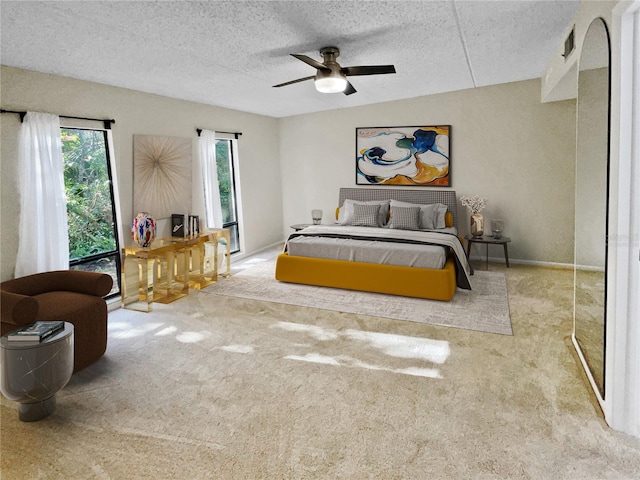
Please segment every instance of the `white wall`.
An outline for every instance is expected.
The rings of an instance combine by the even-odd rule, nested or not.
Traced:
[[[352,108],[289,117],[280,119],[280,138],[285,234],[290,233],[289,224],[310,222],[310,212],[314,207],[325,210],[324,222],[332,221],[340,187],[355,186],[355,127],[439,125],[451,125],[451,185],[459,196],[477,194],[487,198],[487,207],[484,212],[487,225],[491,218],[505,219],[504,235],[513,238],[508,250],[511,258],[534,262],[573,263],[575,127],[575,102],[571,100],[549,104],[540,104],[540,81],[532,80]],[[461,233],[468,233],[468,211],[459,205]],[[490,256],[502,257],[502,251],[491,251]]]
[[[133,216],[133,134],[143,134],[188,137],[193,140],[193,154],[197,154],[197,128],[242,132],[239,142],[240,189],[242,193],[243,231],[246,252],[253,252],[282,240],[282,215],[280,170],[279,166],[278,121],[273,118],[190,102],[89,82],[1,66],[1,104],[3,109],[38,111],[84,117],[116,119],[116,123],[112,126],[119,185],[123,234],[127,245],[130,240],[130,227]],[[0,120],[1,145],[0,154],[1,195],[0,200],[0,237],[1,243],[0,280],[12,279],[18,245],[17,230],[19,212],[17,186],[17,137],[20,121],[18,115],[2,114]],[[168,222],[162,222],[166,225],[160,235],[169,235]]]

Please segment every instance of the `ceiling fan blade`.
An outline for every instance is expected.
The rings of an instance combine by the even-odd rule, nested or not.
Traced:
[[[354,66],[341,68],[341,72],[348,76],[368,75],[387,74],[395,74],[396,72],[394,65],[379,65],[377,66]]]
[[[351,83],[347,81],[347,85],[343,93],[346,95],[350,95],[357,92],[356,90]]]
[[[276,87],[281,87],[289,85],[308,80],[313,79],[316,77],[314,76],[309,76],[307,77],[301,78],[287,82],[272,86],[275,88]]]
[[[299,54],[289,54],[292,56],[300,60],[317,69],[327,71],[332,71],[328,67],[321,63],[305,55]]]

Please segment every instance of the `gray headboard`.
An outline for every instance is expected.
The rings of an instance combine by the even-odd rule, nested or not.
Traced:
[[[341,207],[345,199],[350,199],[358,201],[381,200],[386,200],[393,199],[405,202],[419,204],[424,204],[441,203],[447,205],[448,209],[453,215],[454,227],[458,227],[457,205],[456,192],[452,190],[436,190],[426,189],[420,190],[384,188],[340,188],[338,205]]]

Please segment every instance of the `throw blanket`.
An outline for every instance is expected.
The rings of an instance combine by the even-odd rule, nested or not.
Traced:
[[[464,249],[460,240],[455,234],[433,231],[417,231],[383,228],[334,225],[317,225],[308,227],[290,235],[289,240],[297,237],[310,236],[318,237],[339,238],[360,239],[373,241],[399,243],[431,245],[437,245],[450,248],[454,253],[457,287],[464,289],[471,289],[469,277],[472,273],[472,269],[468,262]],[[284,250],[287,251],[287,244],[285,244]]]

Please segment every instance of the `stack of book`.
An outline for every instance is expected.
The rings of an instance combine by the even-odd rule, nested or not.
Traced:
[[[64,321],[38,321],[26,325],[19,329],[12,332],[7,335],[8,342],[24,344],[29,343],[40,343],[40,342],[64,329]]]

